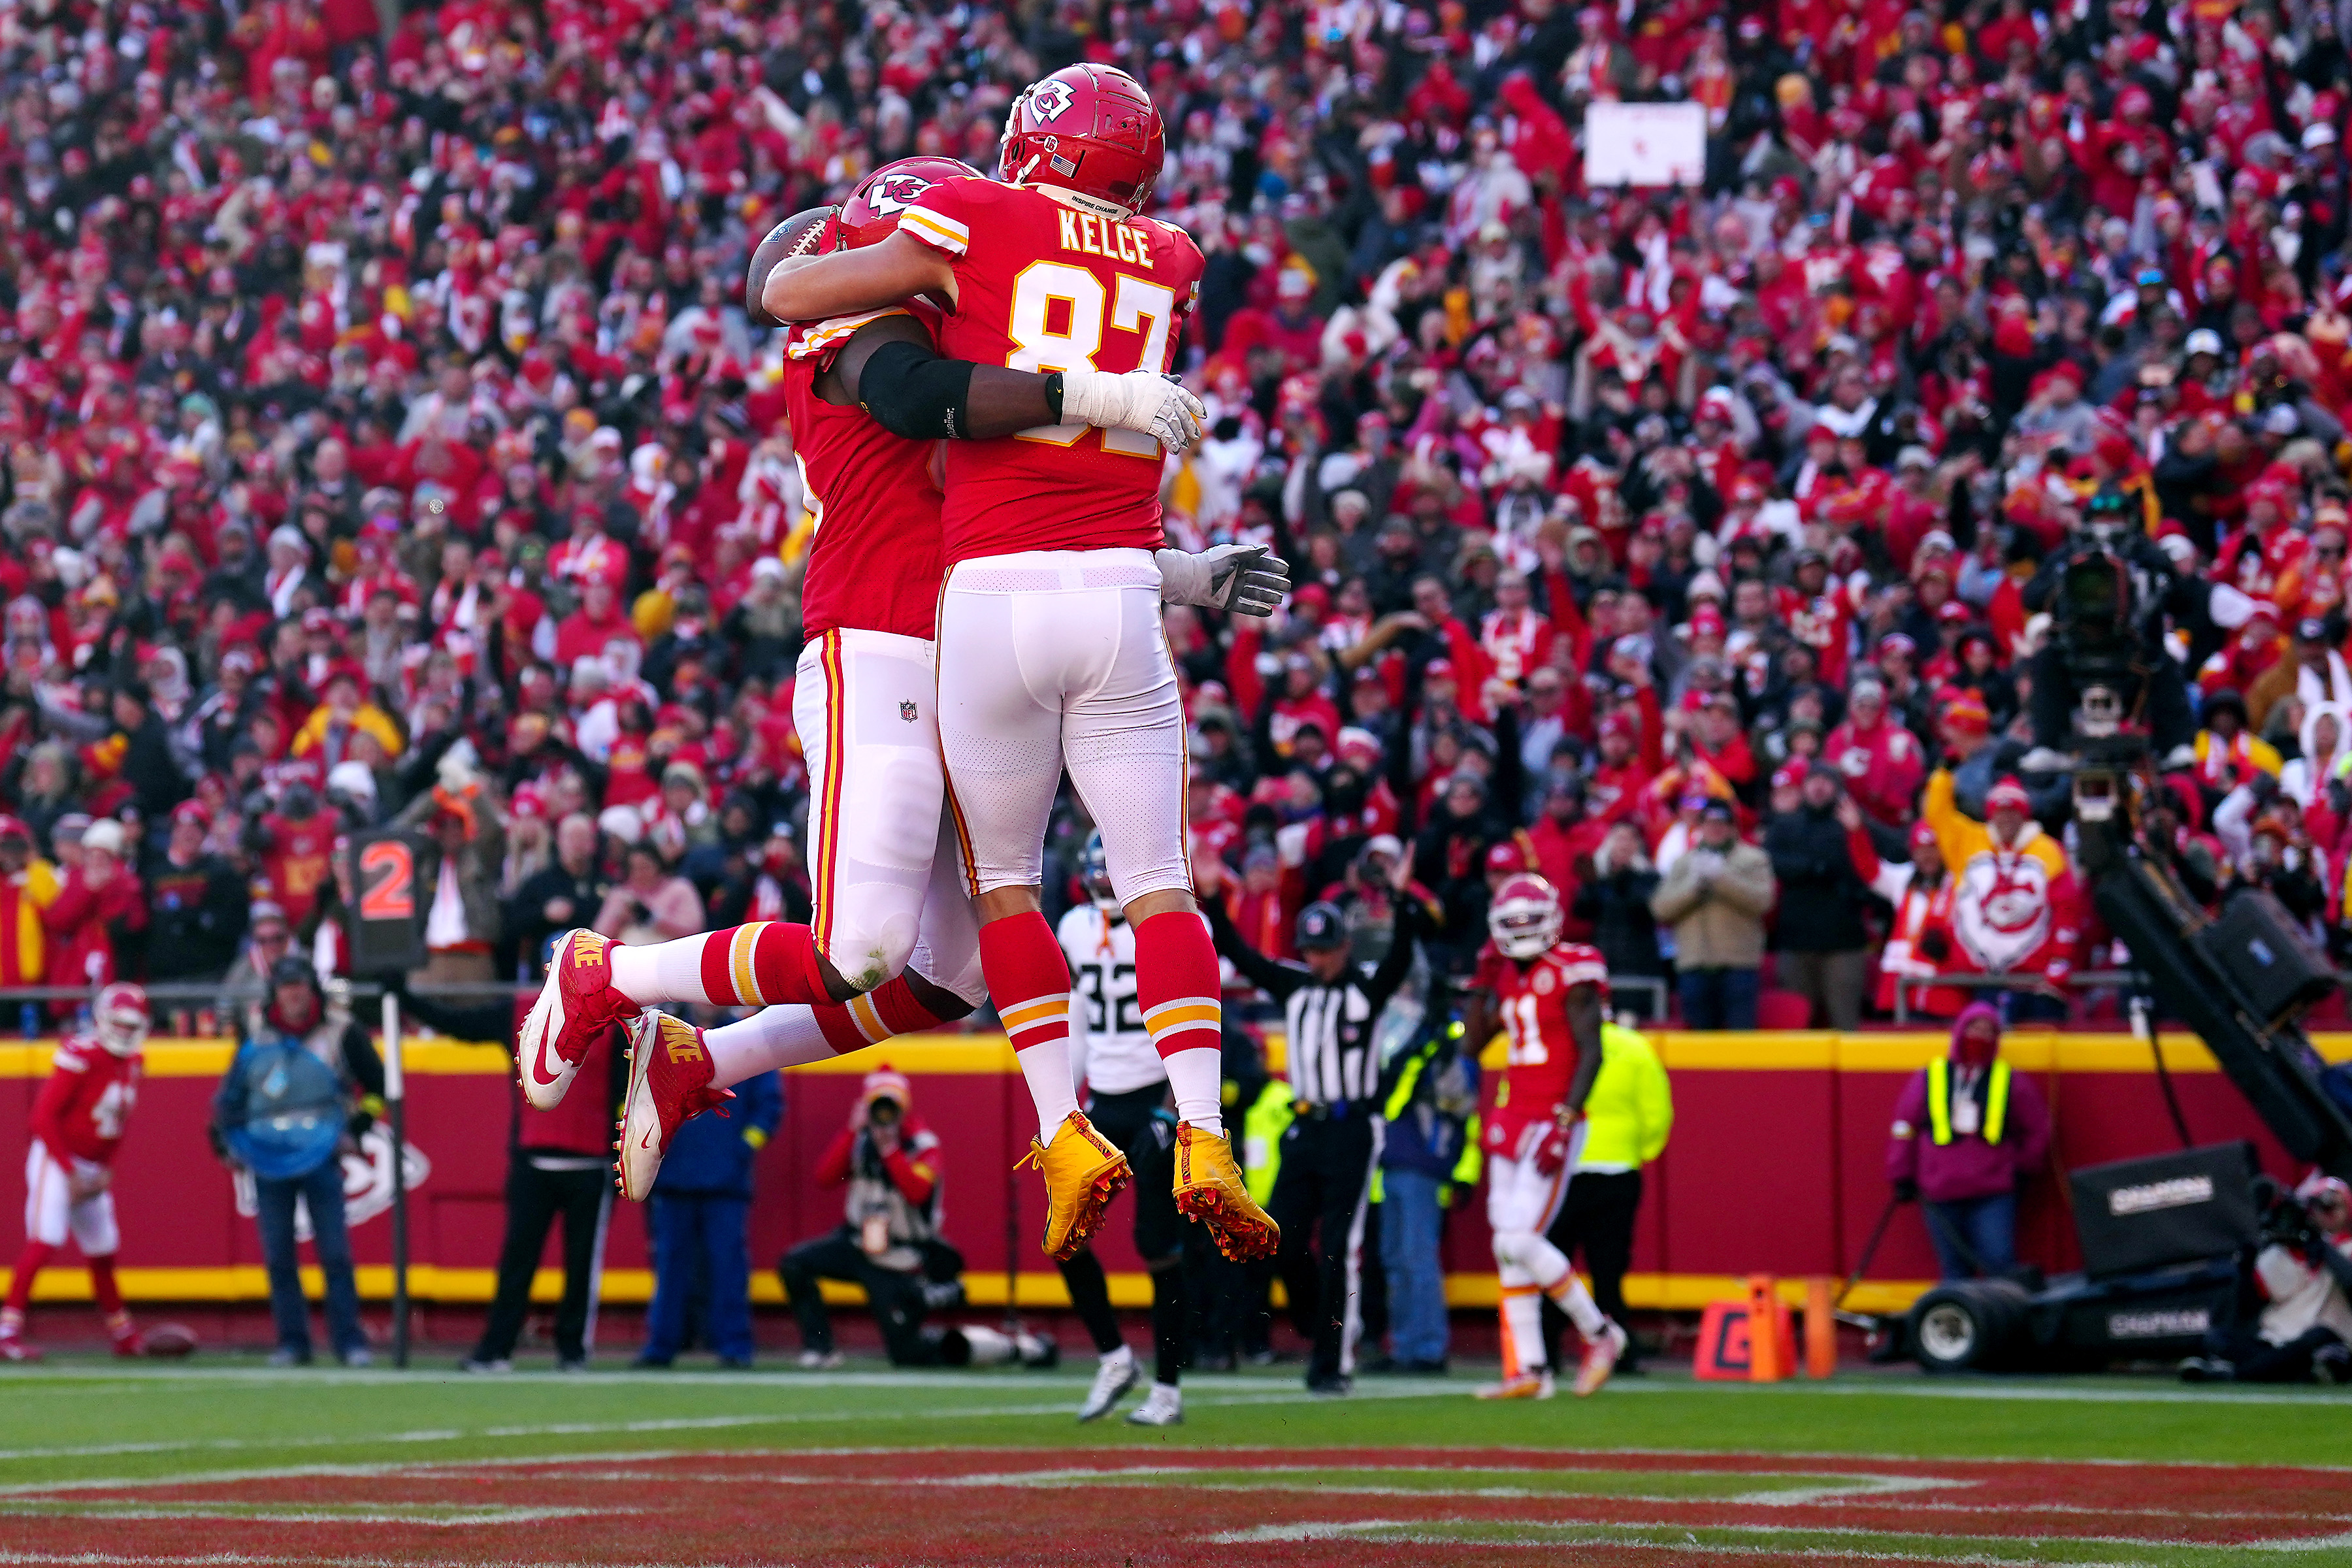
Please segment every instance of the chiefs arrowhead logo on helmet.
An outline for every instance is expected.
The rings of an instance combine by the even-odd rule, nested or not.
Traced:
[[[844,248],[857,248],[874,244],[896,230],[901,216],[931,187],[947,180],[978,176],[971,166],[947,156],[924,155],[895,161],[867,174],[843,205],[835,226]]]
[[[1073,107],[1076,100],[1074,92],[1066,82],[1050,78],[1036,86],[1032,91],[1028,107],[1032,121],[1041,125],[1050,125]]]
[[[1148,204],[1166,157],[1162,117],[1141,84],[1125,72],[1108,66],[1084,64],[1066,68],[1032,85],[1012,105],[1000,159],[1000,177],[1008,183],[1055,186],[1105,204],[1124,215],[1139,214]]]
[[[881,213],[901,213],[936,182],[911,174],[887,174],[875,184],[868,198],[876,210]]]

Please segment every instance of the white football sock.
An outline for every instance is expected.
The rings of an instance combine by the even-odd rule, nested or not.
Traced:
[[[1040,1040],[1017,1050],[1015,1055],[1035,1104],[1039,1123],[1038,1140],[1048,1146],[1069,1115],[1079,1110],[1073,1086],[1066,1036]]]
[[[1598,1342],[1605,1331],[1607,1320],[1598,1308],[1589,1290],[1571,1268],[1560,1280],[1544,1290],[1570,1318],[1588,1342]]]
[[[614,985],[632,1001],[641,1005],[666,1003],[731,1005],[734,997],[710,997],[702,978],[705,946],[715,936],[729,936],[730,932],[702,934],[649,945],[627,946],[614,942],[606,949]]]
[[[1173,1092],[1180,1119],[1195,1129],[1218,1137],[1224,1135],[1222,1121],[1222,1051],[1214,1046],[1181,1048],[1163,1058],[1163,1065]]]
[[[767,1070],[832,1059],[835,1053],[816,1021],[814,1010],[803,1005],[767,1007],[741,1020],[705,1031],[704,1043],[711,1055],[714,1070],[712,1088],[729,1088]]]
[[[1540,1328],[1540,1295],[1533,1284],[1515,1284],[1506,1278],[1500,1308],[1504,1374],[1507,1378],[1542,1372],[1547,1364]]]

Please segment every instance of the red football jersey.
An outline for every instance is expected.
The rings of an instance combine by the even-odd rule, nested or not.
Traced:
[[[339,819],[323,810],[300,822],[272,813],[264,822],[269,843],[262,860],[264,874],[290,926],[299,927],[317,907],[322,888],[331,876],[331,857]]]
[[[1044,189],[951,179],[931,186],[902,215],[900,230],[954,257],[959,297],[939,336],[950,357],[1041,372],[1090,367],[1107,373],[1168,369],[1197,297],[1203,259],[1189,235],[1154,218],[1106,219]],[[1038,427],[1004,439],[950,443],[947,453],[946,554],[948,562],[1025,551],[1160,548],[1164,542],[1159,494],[1164,454],[1155,439],[1133,432],[1066,424]]]
[[[1472,985],[1491,994],[1508,1037],[1507,1066],[1495,1100],[1496,1114],[1488,1120],[1486,1141],[1490,1149],[1514,1149],[1519,1130],[1531,1121],[1553,1118],[1576,1076],[1580,1051],[1569,1021],[1565,1002],[1571,988],[1582,984],[1599,984],[1606,999],[1608,974],[1604,957],[1591,945],[1563,942],[1525,965],[1505,956],[1490,942],[1481,949]]]
[[[788,342],[781,384],[798,461],[814,520],[814,536],[803,590],[803,627],[810,638],[835,627],[875,631],[931,639],[943,563],[940,519],[941,496],[932,466],[938,442],[904,439],[890,433],[859,407],[833,405],[815,395],[815,383],[858,327],[885,314],[924,316],[923,312],[893,309],[795,328]]]
[[[31,1117],[32,1138],[58,1152],[102,1164],[111,1163],[135,1098],[143,1056],[117,1057],[89,1037],[79,1036],[63,1040],[56,1053],[52,1071],[38,1095]]]

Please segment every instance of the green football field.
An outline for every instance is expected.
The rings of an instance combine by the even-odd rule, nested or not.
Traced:
[[[1593,1400],[1483,1404],[1467,1397],[1473,1379],[1362,1380],[1350,1399],[1319,1399],[1274,1372],[1189,1379],[1184,1426],[1161,1431],[1073,1420],[1087,1371],[908,1373],[875,1366],[827,1373],[523,1373],[485,1380],[446,1371],[277,1371],[210,1356],[183,1369],[68,1361],[0,1373],[0,1563],[1349,1563],[1742,1562],[2352,1564],[2352,1391],[2185,1388],[2157,1380],[1942,1381],[1855,1373],[1825,1384],[1721,1385],[1667,1373],[1617,1381]]]

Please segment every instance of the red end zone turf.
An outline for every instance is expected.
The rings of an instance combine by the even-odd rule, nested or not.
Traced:
[[[1721,1551],[1744,1562],[1931,1561],[1973,1548],[1976,1562],[2088,1554],[2138,1562],[2209,1561],[2211,1548],[2249,1547],[2248,1561],[2331,1560],[2352,1540],[2352,1480],[2338,1471],[2264,1468],[1502,1450],[1013,1450],[956,1449],[698,1455],[663,1452],[522,1463],[337,1468],[336,1472],[16,1491],[0,1500],[9,1562],[497,1563],[1473,1563],[1510,1544],[1512,1562],[1652,1563]]]

